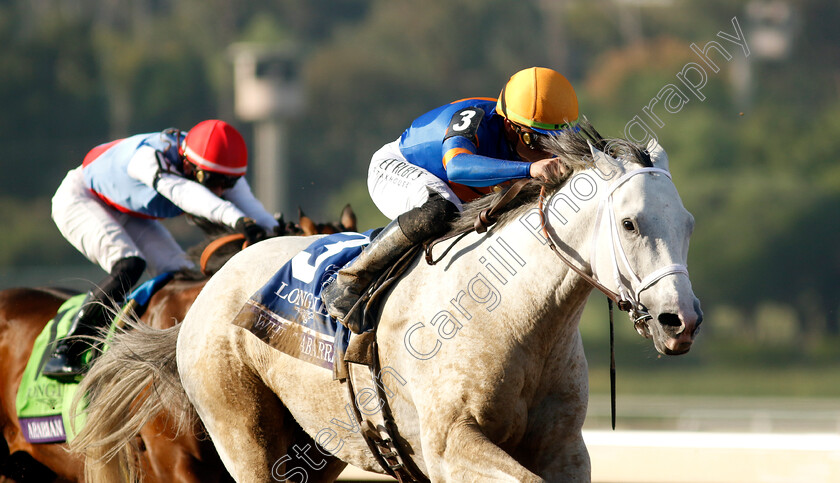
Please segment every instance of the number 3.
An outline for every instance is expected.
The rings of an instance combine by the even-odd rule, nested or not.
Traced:
[[[464,110],[459,113],[462,118],[460,123],[452,126],[453,131],[463,131],[470,126],[471,119],[476,115],[476,111],[472,110]]]

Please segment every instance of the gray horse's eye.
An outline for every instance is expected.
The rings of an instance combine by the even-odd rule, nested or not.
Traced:
[[[635,229],[635,224],[629,219],[624,219],[622,222],[622,225],[626,231],[634,231]]]

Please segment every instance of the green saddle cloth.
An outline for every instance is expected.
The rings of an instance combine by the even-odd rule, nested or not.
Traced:
[[[78,386],[78,382],[65,383],[42,376],[41,371],[43,366],[49,358],[53,348],[53,343],[67,334],[74,316],[80,309],[86,295],[82,294],[68,299],[60,308],[55,318],[48,323],[35,341],[32,353],[23,374],[16,398],[17,414],[24,437],[29,443],[56,443],[70,441],[75,434],[69,416],[70,405]],[[75,428],[80,429],[85,421],[81,413],[75,423]]]
[[[70,424],[70,406],[78,386],[78,381],[62,382],[43,376],[41,370],[53,351],[54,342],[67,335],[74,316],[78,313],[85,298],[84,293],[69,299],[60,307],[54,319],[50,321],[36,339],[28,362],[23,374],[16,398],[17,414],[24,437],[29,443],[56,443],[69,441],[76,435],[72,428],[81,429],[84,423],[84,403],[78,408],[80,413],[77,417],[74,425]],[[173,273],[165,272],[143,283],[128,295],[126,304],[114,318],[109,329],[109,337],[122,320],[124,314],[132,312],[139,317],[147,306],[152,296],[173,278]],[[89,351],[82,356],[85,363],[90,362],[91,355]],[[107,344],[99,348],[103,352],[107,349]]]

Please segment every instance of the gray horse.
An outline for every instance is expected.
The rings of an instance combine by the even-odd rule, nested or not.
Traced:
[[[668,171],[666,153],[653,141],[645,152],[623,141],[608,143],[580,133],[546,139],[546,149],[558,154],[569,168],[567,177],[547,186],[543,198],[538,187],[528,188],[488,232],[470,234],[434,266],[417,258],[383,300],[377,338],[383,375],[379,381],[353,371],[357,394],[384,384],[401,440],[417,467],[432,481],[589,481],[590,461],[581,433],[588,400],[587,364],[578,325],[594,280],[632,309],[636,329],[666,355],[687,353],[703,319],[685,265],[694,220],[682,203]],[[347,463],[373,471],[383,472],[366,444],[348,402],[345,384],[334,380],[332,372],[273,349],[245,329],[230,323],[246,302],[286,262],[311,243],[312,238],[279,238],[262,242],[238,254],[210,280],[181,324],[165,332],[140,328],[118,336],[84,382],[90,394],[88,424],[74,445],[101,463],[89,467],[92,482],[98,471],[114,467],[119,452],[126,454],[138,423],[164,408],[181,407],[186,422],[193,409],[204,424],[230,474],[240,482],[286,479],[321,481],[334,479]],[[375,419],[382,401],[374,396],[361,401],[361,410]],[[549,249],[549,239],[583,275],[571,269]],[[484,198],[467,206],[467,213],[479,212],[494,200]]]

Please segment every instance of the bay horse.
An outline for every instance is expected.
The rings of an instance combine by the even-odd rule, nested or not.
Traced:
[[[588,401],[588,373],[579,327],[582,310],[595,283],[631,307],[633,326],[664,355],[688,353],[703,317],[685,265],[694,220],[681,201],[670,174],[664,150],[653,140],[646,149],[622,140],[605,140],[587,123],[581,130],[542,140],[544,150],[557,155],[567,165],[567,176],[549,183],[530,183],[489,231],[469,234],[436,264],[425,263],[419,254],[383,297],[376,337],[382,372],[373,376],[350,364],[357,406],[371,418],[380,418],[386,401],[397,429],[395,439],[422,474],[417,481],[589,481],[591,464],[581,433]],[[184,422],[194,413],[201,419],[229,473],[239,482],[253,482],[294,477],[298,480],[329,481],[348,463],[371,471],[385,473],[364,438],[369,428],[354,417],[344,381],[334,380],[332,372],[272,348],[249,331],[231,323],[245,304],[283,265],[311,243],[312,238],[284,238],[258,244],[237,254],[204,287],[181,325],[162,331],[139,328],[118,335],[109,352],[97,361],[85,382],[89,395],[88,424],[74,442],[78,451],[97,451],[104,466],[119,464],[115,456],[131,442],[143,421],[166,405],[179,404]],[[468,204],[452,230],[468,225],[503,194],[494,194]],[[170,389],[165,399],[141,391],[150,383]],[[141,404],[113,411],[120,400],[146,395]],[[160,363],[140,365],[131,354],[139,353]],[[560,261],[551,245],[570,263]]]
[[[0,375],[0,405],[2,410],[0,422],[8,449],[6,457],[12,460],[23,457],[24,453],[52,472],[56,481],[83,481],[84,464],[80,455],[68,452],[66,444],[32,444],[25,440],[16,416],[15,399],[22,375],[30,356],[35,339],[71,294],[53,289],[29,288],[16,288],[0,291],[0,359],[5,363]],[[175,427],[168,423],[165,415],[159,415],[151,420],[139,433],[137,443],[142,452],[138,460],[148,482],[179,482],[230,481],[210,442],[205,438],[200,438],[200,427],[177,434]],[[173,280],[152,297],[150,307],[140,320],[158,329],[169,328],[183,317],[205,282],[189,280]],[[11,477],[25,481],[31,478],[28,473],[44,471],[30,461],[21,468],[7,470],[0,465],[0,471]]]
[[[55,315],[62,303],[75,293],[69,290],[52,288],[14,288],[0,291],[0,360],[3,366],[0,372],[0,426],[5,444],[0,449],[0,480],[7,477],[17,481],[83,481],[84,463],[80,455],[69,452],[66,444],[31,444],[24,439],[16,414],[15,400],[22,375],[30,356],[35,339]],[[231,481],[213,446],[205,436],[199,424],[179,433],[165,414],[159,414],[144,425],[134,442],[138,450],[139,469],[148,483]],[[161,329],[170,328],[183,318],[208,279],[192,276],[178,276],[152,296],[147,309],[139,320],[150,327]],[[348,204],[337,223],[317,223],[299,211],[299,223],[283,223],[283,235],[310,235],[356,229],[356,217]],[[208,261],[205,275],[209,276],[216,271],[232,256],[242,248],[242,241],[221,246]],[[207,240],[187,251],[197,259],[205,246],[218,237],[229,233],[226,229],[205,221],[192,219],[208,236]]]

